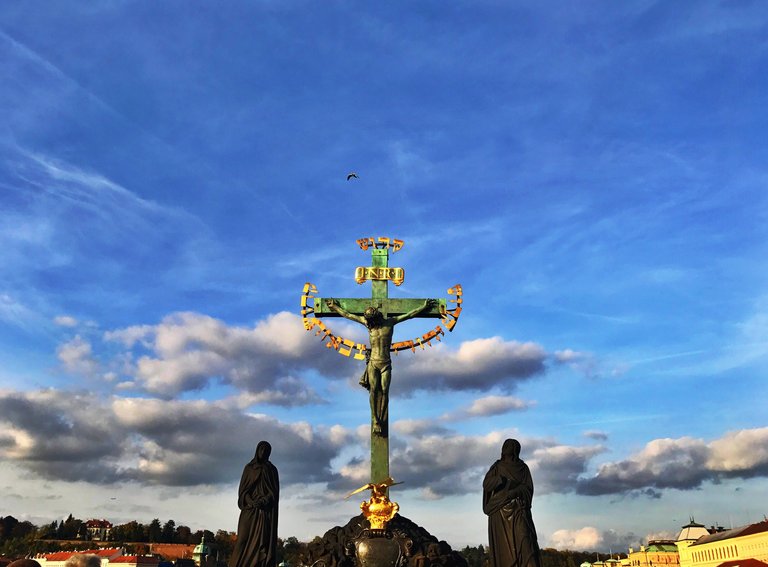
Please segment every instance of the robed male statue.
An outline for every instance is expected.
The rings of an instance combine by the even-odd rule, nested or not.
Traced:
[[[228,567],[276,567],[276,562],[279,489],[279,480],[277,468],[269,461],[272,446],[266,441],[260,441],[257,446],[255,457],[244,468],[238,492],[238,506],[241,511],[238,523],[237,540]]]
[[[490,567],[540,567],[541,562],[535,527],[532,519],[531,508],[533,493],[533,481],[528,467],[519,457],[521,446],[516,439],[507,439],[503,444],[501,458],[492,465],[483,480],[483,511],[488,517],[490,557]]]

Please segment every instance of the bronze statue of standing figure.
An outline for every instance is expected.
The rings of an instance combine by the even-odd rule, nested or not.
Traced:
[[[534,488],[531,475],[528,466],[519,457],[521,446],[516,439],[507,439],[503,445],[501,456],[490,468],[483,481],[483,511],[488,517],[490,557],[490,567],[541,567],[540,554],[535,527],[532,519],[531,506]]]
[[[426,300],[424,304],[408,312],[398,316],[385,318],[381,312],[375,307],[368,307],[362,316],[351,313],[343,308],[333,299],[328,299],[326,303],[327,307],[341,316],[366,326],[369,333],[370,351],[366,353],[366,369],[359,383],[370,391],[370,403],[372,419],[372,433],[380,435],[387,435],[388,417],[388,397],[391,378],[391,359],[390,350],[392,343],[394,326],[401,322],[412,318],[422,312],[435,306],[438,302],[433,299]]]
[[[266,441],[260,441],[257,446],[255,457],[244,468],[238,492],[238,506],[241,511],[238,523],[237,540],[228,567],[275,567],[277,556],[279,484],[278,470],[269,460],[271,445]]]

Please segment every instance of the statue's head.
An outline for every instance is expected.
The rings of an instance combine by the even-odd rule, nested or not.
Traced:
[[[521,446],[518,440],[514,439],[506,439],[503,445],[501,454],[503,459],[505,457],[513,459],[518,459],[520,454]]]
[[[267,462],[271,453],[271,446],[269,442],[265,441],[260,441],[257,446],[255,458],[258,463],[262,463]]]
[[[363,315],[369,328],[379,326],[383,318],[382,313],[375,306],[371,306],[364,311]]]

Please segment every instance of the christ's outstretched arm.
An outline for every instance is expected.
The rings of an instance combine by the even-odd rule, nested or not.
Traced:
[[[362,324],[366,326],[366,321],[364,317],[350,313],[338,304],[335,299],[327,299],[326,302],[327,307],[333,311],[346,318]]]
[[[434,299],[426,299],[424,304],[408,312],[393,318],[394,323],[399,323],[403,321],[407,320],[416,316],[420,313],[430,308],[435,306],[438,302]]]

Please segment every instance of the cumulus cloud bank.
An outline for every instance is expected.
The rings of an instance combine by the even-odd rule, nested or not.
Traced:
[[[323,403],[323,396],[312,388],[304,378],[307,372],[315,372],[331,380],[339,378],[339,356],[323,348],[313,333],[306,332],[297,313],[282,312],[268,316],[251,326],[230,325],[216,318],[193,312],[180,312],[166,316],[157,324],[137,325],[105,332],[102,337],[104,345],[76,336],[59,346],[59,357],[66,371],[81,374],[94,373],[100,368],[111,369],[111,378],[122,391],[139,391],[168,400],[185,392],[200,391],[217,382],[229,385],[240,391],[243,400],[287,406]],[[521,381],[545,374],[548,362],[560,363],[561,354],[548,354],[542,346],[531,342],[504,341],[500,336],[466,341],[455,347],[441,344],[414,355],[406,352],[397,357],[397,382],[391,393],[392,397],[412,395],[416,390],[496,392],[509,395]],[[480,399],[454,416],[458,419],[496,415],[529,407],[530,403],[505,395],[494,395]],[[347,364],[343,378],[355,383],[364,363]],[[568,351],[570,357],[578,357],[579,353]],[[100,356],[110,356],[109,360],[98,360]],[[115,348],[123,350],[115,355]]]
[[[352,430],[339,426],[313,426],[305,422],[284,423],[266,415],[247,413],[234,401],[170,401],[157,398],[130,398],[115,396],[99,400],[96,396],[52,390],[0,393],[0,460],[13,463],[42,478],[107,484],[120,481],[162,486],[212,485],[235,482],[260,438],[274,442],[273,458],[285,484],[322,483],[333,489],[347,489],[367,477],[367,427]],[[538,495],[573,492],[588,495],[658,492],[668,488],[689,489],[727,477],[747,478],[768,475],[768,427],[729,433],[708,443],[690,438],[651,440],[641,452],[622,461],[605,463],[597,467],[597,475],[587,476],[594,460],[606,450],[601,445],[569,446],[547,439],[521,438],[523,457],[531,468]],[[392,424],[397,436],[391,445],[391,466],[411,489],[420,489],[424,498],[440,498],[450,495],[476,492],[487,469],[499,456],[504,439],[514,435],[514,431],[494,431],[484,435],[458,435],[446,425],[422,420],[405,420]]]
[[[658,439],[650,441],[642,451],[623,460],[604,464],[598,468],[597,474],[590,478],[580,479],[577,485],[577,492],[588,495],[613,494],[636,492],[656,494],[658,490],[671,488],[684,490],[697,488],[707,481],[716,482],[724,478],[749,478],[768,475],[768,427],[731,432],[708,443],[701,439],[686,437],[675,439]]]
[[[92,396],[50,390],[36,392],[0,395],[0,421],[5,427],[0,442],[0,459],[12,462],[43,478],[107,484],[120,481],[134,481],[146,485],[184,486],[235,482],[259,439],[270,439],[278,445],[272,459],[280,463],[281,475],[285,483],[327,482],[335,478],[329,463],[351,439],[350,434],[341,428],[314,428],[305,423],[282,423],[270,417],[243,413],[225,402],[175,401],[115,397],[100,402]]]
[[[506,391],[512,391],[518,382],[543,373],[548,356],[544,348],[535,343],[529,342],[505,341],[499,337],[490,337],[463,342],[455,351],[442,344],[420,353],[420,356],[404,357],[398,361],[398,391],[406,394],[418,390],[451,390],[486,391],[497,386]]]
[[[612,530],[599,530],[591,525],[577,529],[564,529],[556,530],[550,537],[550,543],[555,549],[588,551],[608,548],[613,549],[626,549],[631,546],[638,547],[644,542],[633,533],[619,534]]]
[[[323,401],[297,374],[313,366],[313,360],[327,358],[311,356],[318,346],[312,336],[305,332],[297,315],[284,312],[273,315],[251,327],[228,326],[222,321],[201,314],[185,312],[170,315],[157,325],[143,325],[107,332],[104,338],[138,351],[133,370],[133,383],[151,394],[168,398],[183,392],[203,389],[213,380],[220,380],[246,392],[259,395],[254,401],[264,401],[284,405],[299,405]]]

